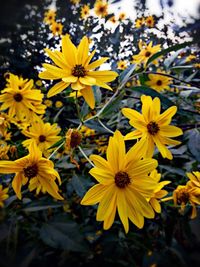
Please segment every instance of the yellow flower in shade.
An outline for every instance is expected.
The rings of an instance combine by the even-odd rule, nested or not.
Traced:
[[[121,21],[125,19],[126,18],[126,14],[123,12],[122,11],[119,15],[119,21]]]
[[[44,101],[44,104],[48,107],[52,107],[53,102],[51,100],[47,99]]]
[[[10,148],[10,146],[8,145],[0,145],[0,158],[1,160],[8,159],[9,159],[8,153]]]
[[[200,63],[195,63],[194,66],[195,68],[200,69]]]
[[[200,172],[196,171],[197,172],[187,173],[188,178],[190,179],[187,183],[188,186],[191,187],[196,188],[197,194],[199,194],[200,196]]]
[[[83,5],[85,6],[81,7],[81,17],[82,19],[86,19],[89,15],[90,11],[90,9],[89,5]]]
[[[35,83],[36,86],[41,87],[42,85],[42,81],[41,80],[37,80]]]
[[[63,107],[63,103],[60,101],[56,101],[55,103],[55,107],[58,108],[59,108]]]
[[[136,18],[135,25],[136,28],[141,28],[144,24],[145,23],[145,19],[143,18],[138,18],[137,20]]]
[[[11,140],[11,135],[10,131],[9,133],[7,129],[3,129],[0,133],[0,143],[3,142],[5,142]]]
[[[94,10],[97,16],[102,17],[104,17],[108,15],[108,5],[107,1],[97,0],[94,6]]]
[[[0,161],[0,173],[4,173],[7,174],[12,173],[16,173],[12,182],[12,186],[18,198],[20,199],[22,198],[21,191],[21,187],[29,182],[29,190],[31,191],[36,190],[36,195],[41,191],[44,193],[48,193],[56,199],[63,200],[63,197],[59,194],[58,190],[59,190],[58,186],[55,181],[58,180],[59,184],[61,184],[60,177],[58,173],[54,168],[53,162],[47,159],[42,157],[42,153],[41,152],[36,145],[35,142],[32,142],[29,148],[29,154],[24,157],[14,161]]]
[[[117,17],[113,16],[108,20],[114,24],[117,22],[116,18]]]
[[[158,170],[153,170],[150,174],[150,178],[154,180],[157,184],[151,197],[149,200],[149,202],[154,210],[158,213],[161,213],[161,209],[160,200],[161,199],[167,195],[169,193],[166,190],[162,189],[164,186],[172,182],[168,181],[161,181],[160,183],[161,175],[161,174],[156,171]]]
[[[71,151],[69,150],[76,148],[79,144],[80,146],[80,144],[82,140],[82,136],[80,132],[80,131],[73,129],[70,128],[66,133],[65,137],[66,139],[65,145],[66,151]]]
[[[3,131],[10,126],[9,119],[6,113],[2,112],[0,112],[0,134],[2,134],[2,130]]]
[[[86,137],[88,137],[94,135],[95,135],[95,130],[88,127],[84,125],[82,125],[79,131],[81,133]]]
[[[59,22],[54,21],[54,23],[53,21],[50,27],[50,29],[54,36],[55,35],[62,35],[63,28],[63,24]]]
[[[138,55],[136,55],[132,56],[133,60],[132,63],[137,64],[144,64],[145,67],[148,60],[148,59],[156,53],[160,51],[160,44],[155,46],[152,46],[152,40],[148,45],[144,43],[140,40],[139,45],[139,47],[140,51]]]
[[[44,22],[47,24],[51,24],[55,21],[56,13],[54,10],[49,10],[45,12],[44,17]]]
[[[153,16],[149,16],[145,18],[145,22],[146,26],[150,28],[154,27],[155,23],[154,17]]]
[[[40,90],[34,89],[33,88],[33,80],[28,80],[30,81],[24,80],[23,86],[19,84],[21,84],[21,79],[20,79],[15,75],[10,74],[10,81],[6,88],[5,89],[1,91],[0,100],[3,104],[1,105],[0,110],[7,110],[8,108],[8,116],[11,118],[16,116],[17,118],[21,119],[25,117],[30,121],[32,112],[39,114],[44,114],[45,112],[45,106],[41,104],[43,97],[43,95]]]
[[[149,81],[145,82],[145,84],[157,91],[159,92],[164,90],[164,89],[168,90],[170,89],[169,85],[171,84],[173,79],[169,77],[162,75],[152,74],[150,74],[148,75]],[[164,75],[164,72],[163,73]]]
[[[59,141],[61,138],[61,137],[57,135],[59,134],[61,130],[57,125],[56,123],[52,124],[52,125],[49,123],[45,123],[41,120],[38,122],[32,123],[32,124],[27,130],[23,130],[22,133],[26,136],[30,138],[30,139],[23,141],[22,144],[27,148],[29,147],[32,142],[34,142],[36,143],[38,147],[45,156],[48,157],[52,150],[53,149],[49,149],[52,145]]]
[[[185,60],[185,62],[190,62],[196,59],[196,56],[192,54],[188,56],[187,56]]]
[[[180,213],[183,214],[185,210],[186,205],[189,204],[192,206],[191,220],[192,219],[193,219],[197,216],[196,205],[200,205],[200,196],[199,192],[196,191],[195,188],[187,185],[179,185],[173,192],[173,196],[174,204],[176,205],[180,205]]]
[[[3,188],[3,187],[0,183],[0,207],[3,207],[4,205],[4,201],[10,196],[6,193],[8,193],[9,188]]]
[[[127,62],[123,60],[121,60],[117,62],[117,69],[124,70],[127,68]]]
[[[106,155],[107,160],[97,155],[91,155],[90,159],[94,162],[95,166],[90,170],[90,174],[100,183],[93,186],[85,195],[81,202],[82,205],[94,205],[99,203],[97,214],[97,221],[104,221],[103,229],[109,229],[113,224],[116,212],[116,208],[122,222],[126,233],[129,231],[129,226],[128,217],[138,228],[142,228],[144,224],[144,217],[149,218],[154,218],[154,212],[151,206],[145,198],[150,198],[156,185],[155,181],[147,175],[157,167],[157,161],[149,158],[145,159],[141,159],[142,157],[141,151],[137,144],[126,153],[124,139],[120,132],[116,131],[113,137],[110,137]]]
[[[140,138],[138,145],[140,144],[142,150],[144,155],[148,157],[152,157],[154,152],[155,145],[156,145],[162,156],[164,158],[172,159],[173,157],[171,153],[165,145],[177,145],[181,143],[179,141],[171,139],[171,137],[175,137],[183,134],[182,130],[175,126],[169,125],[173,116],[177,112],[177,107],[173,106],[169,108],[164,112],[160,114],[161,105],[160,103],[160,99],[157,97],[153,99],[149,96],[142,95],[141,99],[142,103],[142,114],[141,114],[135,110],[128,108],[123,108],[122,111],[123,115],[129,119],[129,123],[136,129],[125,136],[125,140],[129,140],[136,139]]]
[[[47,64],[43,64],[43,67],[47,70],[45,70],[39,74],[39,78],[54,80],[61,79],[61,81],[54,85],[48,92],[47,97],[51,97],[61,92],[65,89],[70,85],[72,89],[76,91],[81,93],[88,105],[93,109],[95,105],[95,99],[91,85],[95,85],[111,90],[113,89],[108,85],[106,83],[114,80],[118,75],[116,72],[110,71],[96,71],[95,69],[109,59],[104,57],[90,63],[95,53],[95,49],[89,56],[89,44],[87,36],[83,37],[78,47],[76,48],[70,39],[69,35],[65,35],[62,39],[62,52],[56,51],[52,51],[48,49],[45,50],[49,56],[54,62],[58,67],[54,65]]]

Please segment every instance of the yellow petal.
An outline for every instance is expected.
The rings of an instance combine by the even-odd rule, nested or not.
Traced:
[[[160,126],[162,125],[166,125],[170,123],[172,118],[175,114],[177,111],[177,107],[175,106],[173,106],[169,108],[158,117],[157,122]]]
[[[160,128],[159,134],[167,137],[175,137],[183,134],[183,131],[179,128],[175,126],[169,125],[162,125]]]
[[[117,207],[118,213],[124,227],[126,233],[128,233],[129,229],[128,215],[127,204],[125,196],[126,191],[124,190],[119,189],[117,193]]]
[[[112,71],[89,71],[87,75],[92,77],[96,79],[97,80],[104,82],[110,82],[114,80],[118,75],[116,72]]]
[[[66,83],[62,81],[56,84],[48,91],[47,96],[49,98],[61,92],[69,86],[69,83]]]
[[[95,185],[91,188],[89,190],[85,195],[81,201],[81,205],[94,205],[100,202],[102,198],[103,198],[106,191],[107,191],[107,187],[106,186],[101,184],[96,184],[98,185]]]
[[[89,45],[88,38],[85,36],[84,36],[81,41],[78,47],[77,52],[78,52],[77,57],[78,64],[82,64],[83,65],[88,57],[89,51]]]
[[[100,184],[107,185],[113,183],[114,183],[114,176],[111,172],[104,170],[103,170],[99,168],[96,167],[92,168],[89,172]]]
[[[72,75],[69,76],[64,78],[62,78],[62,82],[63,81],[66,83],[73,83],[77,82],[78,79],[79,78]]]
[[[7,161],[1,160],[0,163],[0,173],[4,173],[6,174],[20,172],[22,169],[23,168],[16,163],[12,161]]]
[[[89,85],[95,85],[96,81],[96,79],[92,77],[88,76],[84,76],[86,77],[80,77],[79,80],[82,84]]]
[[[73,43],[72,43],[68,34],[66,34],[66,35],[62,37],[62,51],[64,55],[64,57],[66,60],[69,66],[74,67],[77,63],[77,49]]]
[[[133,131],[127,134],[126,135],[124,138],[124,140],[131,140],[140,138],[144,135],[143,134],[141,131],[137,130]]]
[[[91,87],[87,86],[87,87],[81,90],[81,93],[84,98],[86,102],[90,107],[92,109],[94,109],[95,105],[95,100],[93,91]]]
[[[23,173],[21,172],[20,172],[16,174],[12,182],[12,185],[13,189],[15,192],[18,198],[21,199],[22,197],[21,193],[21,189],[22,185],[26,183],[28,180],[27,178],[23,177]]]
[[[94,69],[98,67],[109,59],[109,57],[104,57],[99,59],[95,61],[94,61],[87,66],[87,69],[90,70]]]

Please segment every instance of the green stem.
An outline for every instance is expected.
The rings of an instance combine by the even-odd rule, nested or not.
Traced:
[[[49,159],[62,147],[65,142],[65,141],[61,143],[52,153],[53,154],[49,154],[51,155],[47,158]]]
[[[98,121],[104,129],[113,134],[114,134],[114,132],[108,128],[108,127],[104,125],[102,121],[98,118]]]
[[[90,164],[94,167],[95,166],[92,162],[87,156],[80,146],[78,146],[79,149],[82,154]]]

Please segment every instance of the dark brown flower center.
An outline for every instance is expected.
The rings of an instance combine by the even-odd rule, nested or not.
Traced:
[[[119,171],[121,172],[119,172],[116,174],[114,180],[115,178],[115,183],[117,187],[121,188],[125,188],[126,186],[130,184],[130,180],[129,175],[125,172]]]
[[[107,7],[103,6],[99,8],[99,12],[102,13],[104,13],[106,9],[106,8]]]
[[[61,29],[58,27],[56,27],[55,30],[58,31]]]
[[[23,98],[23,97],[20,93],[16,93],[14,96],[14,100],[17,102],[21,102]]]
[[[151,53],[152,52],[147,51],[145,54],[146,57],[150,57]]]
[[[189,196],[188,192],[184,191],[181,191],[178,196],[177,200],[177,204],[180,205],[182,204],[180,203],[182,203],[186,204],[189,200]]]
[[[73,131],[71,135],[70,146],[71,148],[75,148],[76,147],[81,143],[82,139],[82,135],[77,131]]]
[[[72,75],[76,77],[84,77],[85,76],[87,71],[86,72],[85,68],[80,64],[77,65],[76,64],[72,71]]]
[[[41,142],[45,142],[46,140],[46,136],[42,135],[39,136],[39,141]]]
[[[160,80],[159,80],[155,83],[159,86],[163,85],[162,84],[162,81]]]
[[[151,122],[147,125],[148,132],[152,135],[155,135],[159,130],[160,129],[157,123],[153,121]]]
[[[23,169],[24,173],[24,176],[30,179],[31,178],[35,177],[38,173],[38,168],[37,164],[33,164],[35,165],[28,166],[28,167]]]

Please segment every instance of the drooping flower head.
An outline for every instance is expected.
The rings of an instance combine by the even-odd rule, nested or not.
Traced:
[[[6,193],[8,193],[9,188],[3,188],[3,187],[0,183],[0,208],[4,206],[4,201],[10,196]]]
[[[12,173],[16,173],[12,182],[12,186],[18,198],[21,199],[22,197],[21,191],[21,187],[29,182],[29,190],[31,191],[36,190],[37,195],[41,190],[43,193],[47,192],[56,199],[63,200],[63,197],[58,193],[59,189],[56,183],[56,178],[60,185],[61,183],[60,177],[58,173],[54,168],[53,162],[47,159],[42,157],[42,153],[41,152],[33,141],[29,147],[29,154],[24,157],[14,161],[3,161],[5,160],[0,161],[0,173],[4,173],[7,174]]]
[[[91,155],[90,159],[94,162],[95,166],[90,171],[90,173],[99,183],[93,186],[85,195],[81,202],[82,205],[94,205],[99,203],[97,214],[97,221],[104,221],[104,229],[109,229],[113,224],[115,216],[117,210],[126,232],[127,233],[129,229],[129,224],[128,219],[130,219],[137,227],[142,228],[144,224],[144,217],[153,219],[154,215],[153,209],[146,199],[150,198],[156,186],[156,182],[147,175],[157,167],[157,161],[149,158],[143,159],[140,148],[136,145],[133,147],[126,153],[124,139],[120,132],[116,131],[113,137],[110,137],[106,155],[107,160],[97,155]]]
[[[132,63],[137,64],[144,64],[145,67],[148,60],[148,59],[156,53],[160,51],[160,44],[158,45],[153,46],[153,42],[151,41],[148,45],[140,40],[138,45],[140,50],[139,54],[132,56],[133,60]]]
[[[128,108],[123,108],[122,111],[123,115],[129,119],[129,123],[137,130],[132,131],[134,132],[129,133],[125,136],[125,140],[140,139],[139,143],[144,154],[148,157],[152,157],[154,152],[155,146],[156,145],[161,154],[163,158],[173,159],[172,155],[166,145],[177,145],[181,143],[176,140],[171,139],[171,137],[176,137],[182,134],[182,130],[175,126],[169,125],[173,116],[174,116],[177,110],[177,106],[173,106],[169,108],[164,112],[160,115],[161,108],[160,99],[157,97],[153,99],[149,96],[142,95],[141,99],[142,103],[142,114],[141,114],[135,110]]]
[[[81,93],[88,105],[93,109],[95,105],[95,101],[93,91],[91,86],[95,85],[111,90],[113,89],[105,83],[113,81],[116,78],[118,74],[112,71],[96,71],[95,69],[105,62],[108,58],[107,57],[101,58],[95,61],[90,62],[93,57],[95,53],[95,49],[90,55],[89,52],[89,42],[86,36],[82,39],[78,47],[76,48],[70,39],[68,34],[62,37],[62,52],[56,50],[52,51],[48,49],[45,50],[46,52],[56,65],[47,64],[43,64],[43,67],[47,70],[45,70],[39,74],[39,78],[50,80],[62,80],[56,84],[48,91],[47,97],[51,97],[61,92],[65,89],[70,85],[72,89],[76,91]]]

